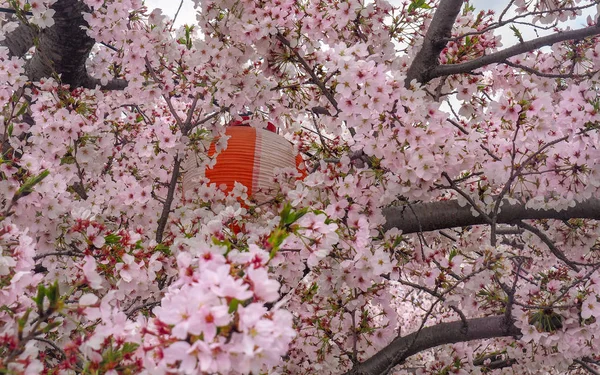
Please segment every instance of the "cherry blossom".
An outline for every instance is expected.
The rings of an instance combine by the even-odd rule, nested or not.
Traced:
[[[598,202],[600,182],[598,73],[600,61],[595,1],[508,1],[503,4],[466,3],[458,0],[397,1],[196,1],[191,25],[139,0],[5,1],[0,43],[0,371],[12,373],[273,374],[415,373],[422,374],[577,374],[598,372],[600,293]],[[182,188],[191,166],[204,171],[220,167],[216,157],[234,143],[224,134],[228,125],[245,125],[272,130],[298,154],[300,167],[289,165],[273,171],[274,188],[258,203],[249,187],[238,182],[229,190],[200,174],[191,177],[193,188]],[[519,40],[510,46],[508,34]]]

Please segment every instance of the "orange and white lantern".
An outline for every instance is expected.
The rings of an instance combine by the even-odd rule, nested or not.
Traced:
[[[184,165],[183,190],[184,197],[190,197],[199,178],[206,177],[210,182],[215,184],[226,192],[230,192],[234,187],[235,181],[244,185],[248,188],[248,195],[253,197],[257,202],[261,203],[269,199],[269,193],[277,190],[278,186],[275,180],[275,174],[278,169],[289,167],[298,169],[302,175],[305,175],[301,156],[295,153],[293,146],[288,140],[271,131],[242,125],[243,126],[229,126],[224,133],[229,137],[226,148],[217,155],[214,167],[206,169],[202,166],[198,166],[194,157],[189,158]],[[214,141],[208,147],[207,156],[212,157],[216,153]]]

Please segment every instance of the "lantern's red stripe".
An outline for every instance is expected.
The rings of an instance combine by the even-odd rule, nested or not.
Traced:
[[[295,162],[297,170],[299,171],[301,175],[298,179],[303,180],[308,174],[306,169],[304,165],[304,161],[301,154],[299,152],[295,157]]]
[[[211,169],[206,169],[205,175],[210,181],[218,186],[226,185],[226,192],[233,190],[235,180],[248,188],[250,194],[253,190],[253,179],[255,158],[256,136],[256,129],[249,127],[240,127],[227,127],[226,134],[231,137],[228,140],[227,148],[217,156],[215,167]],[[211,156],[215,154],[215,146],[213,142],[209,148],[208,155]]]
[[[260,189],[259,182],[259,178],[263,176],[261,176],[261,155],[263,151],[263,138],[260,132],[255,130],[255,152],[253,174],[252,186],[256,188],[256,189]],[[254,193],[254,190],[249,189],[250,192]]]

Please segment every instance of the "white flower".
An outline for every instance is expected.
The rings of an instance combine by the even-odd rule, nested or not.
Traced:
[[[31,22],[37,25],[41,28],[45,28],[53,26],[55,22],[53,18],[54,14],[55,14],[55,10],[51,9],[47,9],[42,13],[31,18]]]
[[[10,268],[15,267],[16,265],[16,260],[14,259],[10,256],[2,256],[2,248],[0,245],[0,276],[2,276],[6,275],[10,273]]]

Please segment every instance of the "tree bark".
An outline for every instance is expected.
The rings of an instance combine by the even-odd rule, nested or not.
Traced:
[[[427,72],[426,79],[429,80],[437,77],[446,76],[454,74],[468,73],[485,66],[496,63],[502,63],[509,58],[550,45],[569,40],[576,40],[600,34],[600,27],[595,25],[580,29],[560,32],[531,40],[521,43],[497,52],[489,54],[473,60],[457,64],[437,65]]]
[[[416,80],[421,83],[425,83],[429,81],[428,71],[439,65],[439,55],[446,45],[445,39],[450,37],[452,28],[463,4],[464,0],[441,0],[425,36],[423,45],[415,57],[407,73],[407,77],[405,83],[406,88],[410,86],[411,81]]]
[[[34,45],[34,41],[37,36],[36,50],[31,59],[25,67],[25,73],[30,80],[34,81],[58,75],[61,83],[70,85],[72,88],[83,87],[92,89],[98,86],[102,89],[109,90],[122,90],[127,87],[128,82],[123,79],[114,79],[103,86],[99,80],[88,75],[86,68],[86,61],[95,43],[94,39],[88,36],[85,29],[89,26],[83,17],[83,12],[91,11],[84,3],[78,0],[58,0],[51,8],[56,12],[53,18],[56,23],[52,26],[36,32],[34,28],[21,23],[17,28],[7,35],[2,44],[9,48],[10,55],[21,57]]]
[[[59,74],[63,84],[68,84],[72,87],[87,86],[89,80],[85,65],[86,60],[96,41],[89,37],[83,28],[88,26],[81,13],[90,11],[87,6],[78,0],[60,0],[51,6],[56,12],[54,16],[55,23],[52,27],[43,29],[40,32],[36,52],[26,67],[26,73],[30,80],[35,81],[51,76],[55,73]]]
[[[19,24],[17,28],[11,32],[7,34],[5,39],[1,44],[8,47],[10,55],[20,57],[22,56],[33,46],[35,34],[32,28],[28,26],[23,24]]]
[[[456,321],[448,323],[443,323],[428,327],[403,337],[398,337],[387,346],[367,360],[351,369],[346,375],[374,375],[385,374],[388,370],[401,363],[409,357],[420,352],[440,345],[501,337],[517,336],[521,335],[521,331],[516,327],[512,321],[507,321],[505,315],[468,319],[465,326],[464,321]]]
[[[399,228],[404,234],[431,231],[442,229],[487,224],[481,216],[474,217],[469,205],[461,207],[456,200],[438,202],[420,203],[402,206],[395,206],[384,208],[383,212],[387,221],[383,228],[387,231],[392,228]],[[505,201],[498,216],[497,223],[512,224],[520,220],[537,219],[546,219],[567,220],[573,218],[583,218],[600,220],[600,199],[591,198],[564,210],[539,210],[528,208],[520,204],[510,204]]]
[[[468,74],[479,68],[492,64],[504,63],[507,59],[542,47],[569,40],[575,40],[600,34],[600,25],[595,25],[580,29],[560,32],[521,43],[505,49],[464,63],[440,65],[439,56],[442,50],[446,47],[448,39],[451,35],[451,30],[463,4],[463,0],[441,0],[425,36],[422,47],[416,55],[407,73],[407,77],[405,81],[405,86],[410,88],[410,83],[414,80],[422,84],[426,83],[435,78],[458,74]]]

